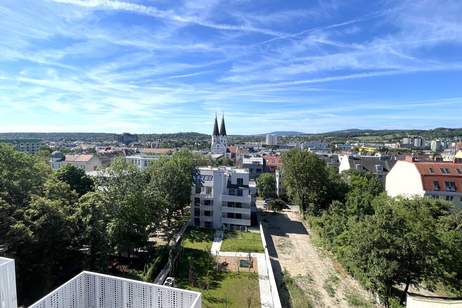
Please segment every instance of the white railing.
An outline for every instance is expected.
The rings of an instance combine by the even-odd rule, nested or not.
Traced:
[[[15,273],[15,265],[14,260],[0,257],[0,308],[17,308],[16,282]]]
[[[260,223],[260,233],[262,242],[264,249],[264,253],[266,265],[268,273],[267,274],[269,278],[270,284],[271,295],[273,304],[273,308],[282,308],[279,295],[274,275],[271,263],[271,261],[267,247],[264,230],[261,221]]]
[[[85,271],[81,273],[40,300],[28,308],[138,308],[201,308],[201,293],[169,287],[122,278]]]

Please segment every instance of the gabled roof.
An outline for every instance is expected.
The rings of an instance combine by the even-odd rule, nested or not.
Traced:
[[[422,180],[423,187],[425,191],[442,191],[455,192],[462,193],[462,163],[446,162],[413,162],[421,176]],[[452,186],[453,182],[456,186]],[[446,185],[447,184],[452,185],[450,186]]]
[[[66,155],[65,157],[65,161],[68,162],[87,162],[91,160],[94,156],[93,154],[82,154],[80,155]]]
[[[384,172],[389,172],[392,168],[396,162],[396,159],[392,157],[387,157],[381,156],[383,157],[371,156],[350,156],[348,159],[349,164],[351,169],[357,169],[355,165],[360,165],[361,170],[370,172],[375,173],[376,171],[376,165],[381,165]]]

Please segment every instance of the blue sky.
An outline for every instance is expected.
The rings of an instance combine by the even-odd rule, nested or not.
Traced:
[[[351,128],[409,128],[462,127],[462,0],[385,0],[381,1],[357,0],[187,0],[119,0],[1,0],[0,5],[0,131],[75,131],[156,133],[186,131],[211,132],[214,112],[225,113],[228,134],[247,134],[281,130],[320,132]]]

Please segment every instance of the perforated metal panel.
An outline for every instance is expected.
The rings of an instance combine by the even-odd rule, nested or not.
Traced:
[[[31,306],[29,308],[178,308],[201,308],[201,293],[168,287],[105,275],[88,272],[83,272],[72,279]]]
[[[0,308],[17,308],[16,282],[15,273],[15,265],[14,260],[0,257]]]

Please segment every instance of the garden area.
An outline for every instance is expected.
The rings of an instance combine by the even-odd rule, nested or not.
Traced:
[[[174,269],[174,275],[177,287],[202,292],[202,303],[203,307],[260,307],[259,294],[258,274],[249,272],[229,272],[223,269],[210,252],[213,239],[213,231],[204,229],[194,228],[190,228],[185,234],[182,242],[180,255],[177,263]]]
[[[221,246],[221,251],[232,252],[258,252],[260,253],[264,251],[263,245],[262,244],[261,237],[260,233],[254,232],[231,231],[233,232],[227,232],[224,234],[224,238],[223,242]]]

